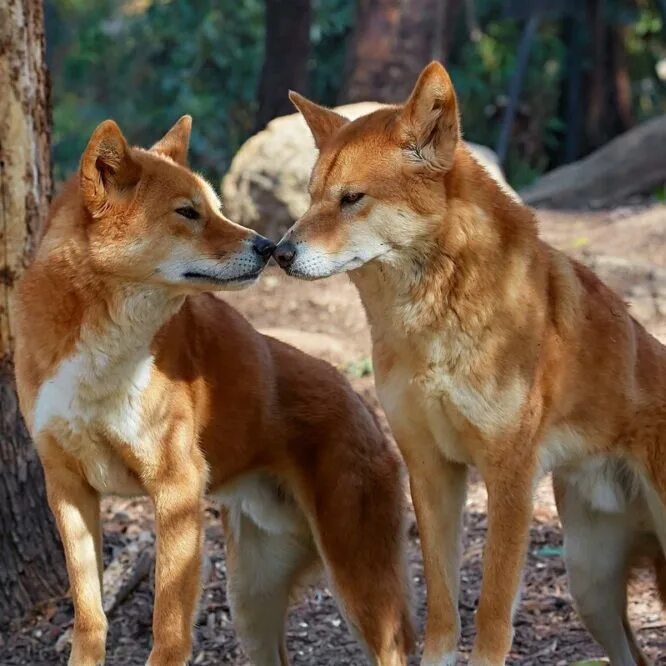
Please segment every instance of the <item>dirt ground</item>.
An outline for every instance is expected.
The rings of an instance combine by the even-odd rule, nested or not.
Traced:
[[[354,288],[344,276],[312,284],[288,279],[271,267],[255,289],[230,294],[228,300],[244,313],[255,326],[315,354],[323,356],[347,373],[356,389],[376,405],[369,361],[370,344],[365,317]],[[640,209],[630,208],[588,214],[540,213],[542,234],[553,243],[591,263],[631,302],[637,317],[666,342],[666,207],[658,205]],[[579,660],[601,657],[601,651],[584,630],[572,606],[563,565],[561,536],[548,478],[538,488],[522,602],[516,615],[516,634],[509,664],[567,666]],[[105,555],[110,627],[106,663],[115,666],[143,665],[149,652],[152,605],[152,513],[148,501],[105,499]],[[346,627],[323,580],[321,585],[309,591],[290,611],[287,629],[288,650],[294,666],[359,665],[366,662]],[[236,641],[225,595],[225,569],[222,532],[216,507],[210,504],[206,534],[207,561],[204,592],[198,619],[193,664],[248,664]],[[67,597],[51,600],[11,626],[0,638],[0,666],[26,664],[44,666],[66,663],[72,615],[71,601]],[[465,550],[460,603],[463,625],[463,655],[468,654],[473,637],[473,618],[479,592],[481,556],[486,526],[485,491],[478,478],[472,477],[467,504]],[[666,615],[655,597],[653,581],[648,573],[640,570],[631,582],[629,616],[642,646],[655,664],[666,664]],[[424,582],[417,530],[412,520],[409,535],[409,561],[420,637],[424,620]],[[410,663],[419,663],[416,654]]]

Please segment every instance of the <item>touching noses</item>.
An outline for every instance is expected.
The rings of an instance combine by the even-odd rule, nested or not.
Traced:
[[[253,239],[253,251],[257,254],[267,263],[276,246],[270,241],[262,236],[258,235]]]
[[[274,248],[273,255],[278,264],[284,269],[286,269],[292,264],[296,254],[296,247],[294,243],[289,240],[283,240]]]

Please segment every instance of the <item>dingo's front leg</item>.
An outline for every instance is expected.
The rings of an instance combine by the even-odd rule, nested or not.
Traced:
[[[477,634],[469,666],[500,666],[504,664],[513,639],[513,615],[518,597],[522,572],[529,536],[529,526],[532,513],[532,501],[533,479],[529,466],[524,463],[522,468],[518,465],[507,466],[504,471],[495,464],[485,479],[488,492],[488,530],[484,552],[482,588],[476,620]]]
[[[397,439],[408,467],[411,493],[422,547],[427,598],[427,616],[422,666],[454,666],[460,631],[460,622],[458,610],[459,578],[461,555],[461,529],[462,513],[466,492],[467,466],[447,460],[438,449],[436,444],[427,433],[413,428],[407,438],[400,435]]]
[[[96,666],[104,663],[107,623],[102,604],[101,574],[102,570],[100,513],[99,496],[82,475],[76,462],[52,439],[46,438],[38,444],[45,475],[48,503],[55,517],[63,545],[75,615],[71,651],[69,662],[70,666]]]
[[[200,578],[203,530],[203,497],[205,486],[205,473],[200,466],[180,462],[180,467],[176,469],[172,467],[150,484],[149,491],[154,502],[157,543],[157,554],[155,584],[155,603],[153,621],[153,648],[148,661],[149,666],[183,666],[188,660],[191,650],[193,617],[201,586]]]

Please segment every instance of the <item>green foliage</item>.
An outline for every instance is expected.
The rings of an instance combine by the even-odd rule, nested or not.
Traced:
[[[192,164],[209,174],[221,173],[228,164],[234,152],[250,131],[253,121],[257,85],[263,54],[263,2],[259,0],[217,0],[134,2],[120,3],[102,0],[83,2],[70,1],[59,3],[59,25],[66,26],[69,19],[77,24],[76,38],[58,46],[67,49],[54,87],[54,153],[57,178],[73,169],[87,138],[96,124],[107,117],[115,118],[134,142],[145,144],[153,142],[182,115],[188,112],[195,117],[191,151]]]
[[[503,11],[504,0],[486,0],[477,3],[478,19],[483,31],[479,41],[472,41],[462,21],[459,25],[450,59],[450,69],[458,91],[466,139],[495,147],[501,120],[507,101],[506,96],[513,73],[522,24],[504,16]],[[564,124],[561,95],[564,85],[566,50],[561,17],[550,16],[542,21],[530,54],[505,170],[511,183],[518,188],[528,184],[546,170],[558,165],[559,152],[566,128]],[[662,78],[666,78],[666,44],[662,19],[655,0],[633,3],[626,0],[607,0],[605,20],[618,29],[626,52],[626,64],[631,86],[631,106],[637,123],[666,110],[666,87],[657,74],[658,62],[663,71]],[[582,64],[584,83],[590,72],[589,51]],[[590,41],[592,26],[583,21],[584,40]],[[580,125],[585,126],[586,119],[582,117]]]
[[[264,39],[264,0],[123,0],[46,0],[47,33],[53,78],[54,125],[53,142],[56,179],[61,179],[74,169],[86,141],[96,124],[109,116],[115,119],[133,142],[149,146],[184,113],[194,115],[191,155],[192,165],[215,180],[228,166],[236,150],[252,131],[256,109],[256,93],[263,59]],[[312,32],[311,95],[332,104],[337,96],[345,55],[345,44],[354,19],[355,4],[346,0],[315,0]]]
[[[369,357],[363,357],[349,364],[346,369],[346,374],[352,377],[360,378],[372,375],[373,371],[372,359]]]
[[[313,22],[311,31],[312,55],[309,65],[309,95],[324,105],[335,105],[345,70],[346,58],[346,48],[356,15],[356,4],[347,0],[313,0]]]
[[[464,32],[452,56],[451,73],[458,92],[466,139],[493,147],[496,143],[501,119],[508,100],[506,96],[516,64],[517,47],[522,27],[513,19],[504,18],[501,12],[502,1],[491,0],[479,5],[479,22],[486,28],[478,41],[471,41]],[[556,147],[562,124],[557,115],[563,70],[564,48],[555,21],[542,24],[530,55],[515,122],[514,139],[511,143],[505,168],[512,184],[519,188],[528,184],[548,167],[549,151]]]
[[[552,557],[561,557],[564,551],[562,546],[556,546],[546,545],[537,549],[534,553],[537,557],[543,558]]]
[[[192,165],[215,180],[226,170],[236,150],[252,131],[256,109],[256,94],[263,59],[265,14],[262,0],[46,0],[47,47],[53,82],[55,176],[59,180],[74,169],[91,130],[107,116],[116,119],[132,141],[148,146],[181,115],[190,112],[195,118],[192,141]],[[482,35],[473,40],[461,15],[457,24],[448,64],[458,91],[466,138],[494,148],[507,98],[523,23],[504,16],[505,0],[480,0],[475,4]],[[551,15],[541,23],[530,56],[505,168],[512,184],[519,188],[559,162],[564,132],[562,95],[566,53],[561,19]],[[666,79],[666,45],[662,20],[656,0],[606,0],[606,19],[619,31],[625,47],[633,114],[637,122],[666,110],[666,89],[656,70]],[[355,21],[357,2],[350,0],[313,0],[308,94],[324,104],[335,105],[345,75],[347,48]],[[584,76],[589,74],[590,62],[583,62]]]
[[[655,75],[659,62],[662,68],[666,68],[666,41],[663,37],[664,33],[663,19],[657,11],[656,7],[643,6],[638,12],[634,22],[627,24],[625,32],[625,42],[629,59],[629,73],[638,120],[643,120],[657,114],[666,112],[666,96],[664,82],[666,74],[662,72],[662,79]]]

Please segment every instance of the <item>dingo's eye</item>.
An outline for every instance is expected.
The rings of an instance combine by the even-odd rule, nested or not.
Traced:
[[[191,220],[197,220],[201,217],[198,211],[191,206],[186,206],[184,207],[176,208],[175,212],[184,217]]]
[[[352,205],[360,201],[366,194],[358,192],[356,193],[348,193],[344,194],[341,198],[341,205],[344,206]]]

